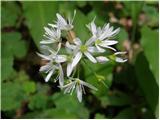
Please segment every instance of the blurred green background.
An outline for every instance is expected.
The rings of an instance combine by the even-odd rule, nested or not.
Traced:
[[[80,1],[71,2],[67,1],[63,2],[19,2],[2,2],[1,5],[1,81],[1,117],[4,118],[98,118],[145,118],[158,118],[159,85],[158,81],[159,77],[158,65],[159,47],[158,39],[159,29],[159,24],[158,1],[127,2],[113,1],[103,1],[99,2],[85,1],[80,2]],[[74,22],[76,35],[85,40],[89,38],[90,34],[85,25],[89,23],[96,15],[96,24],[101,26],[105,23],[110,22],[115,28],[120,26],[121,30],[115,39],[120,42],[115,47],[121,51],[127,51],[128,62],[121,64],[110,62],[103,65],[91,65],[98,75],[103,75],[105,79],[103,81],[99,81],[89,72],[87,67],[83,66],[84,71],[81,73],[81,77],[98,88],[98,92],[87,90],[87,94],[83,98],[83,102],[79,103],[75,95],[64,95],[57,86],[58,84],[53,82],[52,80],[47,83],[44,82],[44,76],[38,71],[42,63],[36,53],[39,49],[39,42],[42,38],[44,31],[43,27],[56,20],[56,14],[57,12],[65,16],[72,16],[74,10],[77,10],[76,18]],[[106,87],[101,83],[105,81]]]

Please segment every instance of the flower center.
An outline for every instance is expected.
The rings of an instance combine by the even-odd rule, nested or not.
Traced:
[[[95,44],[100,44],[102,41],[98,39],[98,40],[95,41]]]
[[[82,45],[81,47],[80,45],[80,51],[82,52],[86,52],[88,48],[86,45]]]
[[[80,80],[78,79],[76,79],[78,85],[80,85]]]

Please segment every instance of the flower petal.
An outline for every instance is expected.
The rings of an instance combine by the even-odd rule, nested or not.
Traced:
[[[115,55],[123,55],[127,53],[128,52],[116,52]]]
[[[95,37],[91,37],[85,44],[86,46],[87,44],[87,46],[92,44],[97,38]]]
[[[112,40],[105,40],[100,43],[100,44],[107,45],[105,46],[109,45],[113,45],[118,43],[118,41]]]
[[[51,70],[48,74],[45,79],[45,82],[48,82],[52,75],[55,69]]]
[[[123,63],[127,61],[127,59],[123,59],[119,57],[116,57],[115,60],[116,62]]]
[[[88,52],[84,52],[84,53],[89,60],[94,63],[97,63],[96,59]]]
[[[51,57],[49,56],[44,55],[39,53],[37,53],[37,55],[46,60],[51,60]]]
[[[100,51],[95,47],[91,46],[92,47],[88,47],[88,51],[91,53],[95,53]]]
[[[80,83],[85,86],[89,88],[97,91],[98,89],[90,84],[81,80],[80,79]]]
[[[82,43],[80,39],[79,38],[75,38],[74,41],[75,44],[79,46],[83,44]]]
[[[104,63],[110,60],[108,58],[103,56],[98,56],[100,57],[96,57],[97,61],[101,63]]]
[[[59,73],[60,71],[59,76],[59,82],[60,86],[63,86],[64,82],[64,76],[62,67],[59,63]]]
[[[67,61],[67,56],[65,55],[57,55],[55,59],[55,60],[57,63],[61,63]]]
[[[57,13],[56,15],[58,19],[58,21],[61,23],[59,24],[67,25],[67,23],[65,19],[59,14]]]
[[[72,67],[75,67],[80,60],[82,56],[82,53],[80,52],[78,52],[74,58],[72,63]]]
[[[71,44],[67,41],[65,45],[66,47],[72,50],[76,49],[76,46]]]
[[[77,85],[76,89],[77,91],[77,97],[80,103],[82,100],[82,89],[80,85]]]
[[[99,44],[100,46],[106,48],[110,49],[114,51],[116,51],[116,49],[107,45],[103,44]]]
[[[73,68],[71,63],[68,63],[67,66],[67,77],[69,77],[73,70]]]
[[[96,46],[96,47],[100,53],[106,52],[105,51],[105,50],[97,45]]]

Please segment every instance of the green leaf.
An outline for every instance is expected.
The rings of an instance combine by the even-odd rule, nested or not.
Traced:
[[[23,86],[24,91],[28,94],[33,93],[35,92],[36,88],[36,84],[32,81],[28,81],[24,83]]]
[[[89,113],[87,109],[83,106],[83,103],[79,103],[75,95],[74,97],[67,94],[68,95],[66,95],[62,93],[58,93],[53,95],[53,100],[55,101],[56,109],[60,110],[58,109],[64,110],[64,114],[68,113],[69,114],[73,116],[74,114],[76,117],[73,118],[77,118],[81,119],[90,117],[89,116]],[[58,117],[56,118],[62,118],[61,114],[60,114],[56,116]],[[71,117],[65,117],[68,118],[70,118]],[[77,111],[78,109],[78,113]],[[72,119],[73,117],[72,118],[71,116]]]
[[[47,104],[47,96],[43,94],[39,93],[37,94],[36,94],[30,98],[30,100],[29,105],[28,105],[31,110],[42,110],[46,108]]]
[[[154,30],[152,30],[149,28],[145,26],[145,28],[144,26],[141,30],[142,35],[141,42],[142,45],[144,50],[144,54],[145,54],[147,59],[149,63],[149,67],[151,71],[152,71],[156,80],[157,84],[159,83],[159,72],[158,68],[159,70],[158,66],[159,62],[158,63],[159,59],[158,60],[159,52],[159,44],[158,33],[159,35],[158,31]]]
[[[116,38],[118,41],[117,48],[120,50],[124,50],[124,49],[123,45],[125,40],[128,40],[128,34],[124,28],[121,28],[119,34],[117,34]]]
[[[39,43],[42,39],[43,37],[44,31],[43,27],[44,29],[45,25],[46,27],[48,23],[52,23],[55,18],[56,18],[56,14],[58,11],[58,6],[59,6],[57,2],[48,2],[42,1],[44,2],[40,1],[42,2],[37,1],[39,2],[23,2],[23,5],[24,15],[26,18],[26,22],[29,28],[29,29],[34,41],[38,48],[40,47]]]
[[[105,95],[107,96],[100,97],[101,103],[102,106],[105,107],[109,105],[116,106],[120,106],[129,105],[131,102],[130,98],[129,97],[129,96],[124,93],[117,91],[115,92],[110,92],[112,93]]]
[[[158,104],[158,86],[152,73],[149,68],[149,64],[146,58],[142,52],[137,56],[137,58],[135,64],[135,71],[138,78],[138,82],[140,87],[144,93],[145,97],[147,102],[150,107],[150,108],[153,112],[154,113],[155,113],[157,104]]]
[[[119,115],[115,115],[117,116],[113,119],[131,119],[135,118],[134,111],[132,108],[126,108],[122,110],[117,114]]]
[[[2,65],[1,63],[2,66],[1,67],[2,72],[1,70],[1,77],[2,81],[5,80],[11,76],[14,71],[13,67],[12,69],[13,65],[13,57],[10,57],[6,58],[2,58],[1,61]]]
[[[10,76],[14,71],[13,66],[13,62],[14,58],[13,57],[15,56],[19,58],[21,58],[25,56],[27,51],[26,42],[21,40],[21,35],[19,33],[15,32],[10,32],[12,33],[2,33],[2,80],[5,80],[10,77]]]
[[[97,113],[96,112],[95,119],[105,119],[105,116],[103,114]]]
[[[159,15],[158,11],[154,6],[150,6],[145,4],[143,8],[144,13],[145,11],[146,16],[146,20],[147,24],[154,27],[154,26],[158,26],[158,21],[159,21],[158,17]]]
[[[1,99],[1,105],[2,105],[1,107],[3,111],[14,110],[15,110],[20,107],[21,103],[21,102],[23,99],[23,93],[21,87],[21,85],[17,83],[9,82],[5,82],[7,83],[2,83],[2,89],[1,93],[2,91],[1,96],[2,94]]]
[[[2,29],[4,27],[15,26],[16,25],[16,21],[18,17],[19,13],[20,15],[20,10],[18,4],[17,6],[16,2],[10,2],[12,1],[4,2],[3,0],[2,5],[1,14],[2,12],[1,17],[2,22],[1,20],[2,24],[1,22],[2,27],[1,25]]]

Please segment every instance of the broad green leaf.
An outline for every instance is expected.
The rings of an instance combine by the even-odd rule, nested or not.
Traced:
[[[131,119],[135,118],[134,110],[131,108],[126,108],[122,110],[117,114],[119,115],[115,115],[117,116],[113,119]]]
[[[13,65],[14,56],[20,58],[24,57],[26,55],[27,49],[25,41],[21,40],[21,35],[19,33],[15,32],[10,32],[12,33],[2,33],[2,80],[5,80],[6,79],[14,72]]]
[[[36,118],[37,120],[37,118],[40,119],[64,119],[68,118],[72,119],[76,118],[76,115],[71,113],[66,112],[66,110],[64,109],[60,109],[53,108],[49,109],[46,109],[42,111],[36,111],[30,112],[22,116],[21,118],[30,119]]]
[[[34,93],[36,89],[36,84],[34,82],[30,81],[26,81],[23,85],[23,88],[24,90],[27,94]]]
[[[95,115],[95,119],[105,119],[105,116],[103,114],[97,113]]]
[[[125,40],[128,40],[128,34],[124,28],[121,28],[119,33],[117,34],[116,39],[117,41],[118,39],[118,44],[116,45],[119,50],[124,50],[124,49],[123,45]]]
[[[23,99],[23,93],[21,87],[21,85],[15,82],[14,83],[12,82],[5,82],[7,83],[2,83],[2,89],[1,93],[2,91],[1,96],[2,94],[1,99],[1,105],[2,105],[1,107],[3,111],[14,110],[15,110],[21,106],[21,102]]]
[[[124,93],[117,91],[113,92],[110,92],[110,94],[108,94],[105,96],[100,97],[101,103],[102,106],[105,107],[109,105],[114,106],[122,106],[131,104],[131,100],[130,100],[129,96]]]
[[[158,60],[159,52],[159,48],[158,33],[159,35],[158,31],[154,30],[152,30],[149,28],[145,26],[145,28],[144,26],[141,30],[142,35],[141,42],[142,45],[144,50],[144,54],[145,54],[147,59],[149,63],[149,67],[151,71],[152,71],[158,85],[159,81],[159,69],[158,71],[159,62],[158,64],[159,58]]]
[[[77,5],[80,7],[84,7],[87,3],[87,1],[76,1]]]
[[[147,101],[149,106],[150,106],[150,108],[153,112],[154,113],[155,113],[157,104],[158,104],[158,86],[152,73],[149,68],[149,64],[146,58],[142,52],[137,56],[137,58],[135,64],[135,70],[138,80],[139,85],[142,90],[144,93],[146,100]]]
[[[144,13],[145,11],[146,16],[146,20],[147,24],[154,27],[154,26],[158,26],[158,21],[159,21],[158,17],[159,15],[158,11],[155,7],[147,5],[146,3],[143,8]]]
[[[61,109],[62,111],[62,109],[67,113],[63,113],[65,114],[68,113],[72,115],[72,114],[76,116],[75,118],[80,118],[78,119],[87,118],[89,117],[89,111],[84,107],[83,102],[81,103],[79,103],[76,97],[76,96],[73,95],[73,96],[62,94],[64,93],[58,93],[53,95],[53,100],[55,101],[56,109],[59,109],[57,110]],[[57,116],[57,118],[61,118],[61,114],[60,116]],[[78,109],[78,113],[77,111]],[[70,118],[69,116],[68,118]]]
[[[16,2],[6,1],[5,3],[3,0],[2,4],[1,15],[1,21],[2,19],[1,23],[2,21],[1,25],[2,29],[4,27],[16,26],[16,20],[17,20],[20,13],[20,11],[19,7]]]
[[[13,67],[12,69],[13,65],[13,57],[9,57],[7,58],[2,58],[1,61],[1,66],[2,64],[1,69],[1,77],[2,81],[7,79],[7,78],[11,77],[11,76],[14,71]]]
[[[36,94],[30,98],[30,101],[28,107],[32,110],[42,110],[46,108],[47,106],[47,96],[43,94],[39,93],[37,94]]]
[[[40,47],[39,43],[42,39],[43,38],[44,30],[43,28],[49,23],[53,23],[53,19],[54,21],[56,17],[56,13],[58,12],[58,8],[59,4],[56,2],[48,2],[43,1],[39,2],[41,1],[33,2],[25,2],[25,1],[21,4],[23,4],[24,15],[26,19],[27,27],[28,25],[29,29],[34,41],[38,48]]]

